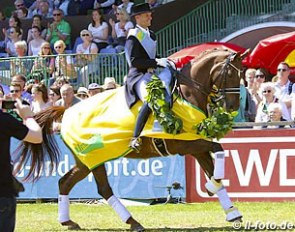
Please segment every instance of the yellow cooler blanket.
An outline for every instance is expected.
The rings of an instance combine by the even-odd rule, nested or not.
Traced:
[[[110,90],[96,95],[77,104],[66,110],[62,122],[61,134],[64,141],[74,153],[89,169],[93,169],[103,163],[126,155],[132,150],[127,147],[133,134],[137,115],[142,104],[139,100],[130,110],[125,102],[124,87],[121,87],[115,90]],[[182,99],[177,98],[173,107],[173,112],[183,120],[183,133],[175,135],[165,133],[159,129],[159,126],[155,127],[155,120],[151,113],[141,136],[170,139],[185,140],[195,140],[201,138],[192,127],[206,117],[202,111]]]

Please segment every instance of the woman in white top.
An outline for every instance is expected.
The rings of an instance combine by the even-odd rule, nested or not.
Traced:
[[[41,36],[41,29],[39,27],[35,26],[33,26],[31,30],[31,31],[33,38],[29,43],[29,48],[28,55],[31,56],[37,56],[41,49],[41,45],[45,42],[46,42]]]
[[[31,91],[32,91],[32,96],[33,100],[31,104],[31,109],[34,113],[35,114],[53,105],[52,104],[49,100],[48,97],[48,91],[46,86],[42,83],[37,83],[39,84],[34,84]]]
[[[289,112],[288,111],[286,105],[277,98],[275,96],[275,92],[274,83],[270,82],[263,82],[265,83],[261,83],[261,87],[259,91],[260,92],[262,96],[262,100],[261,101],[258,105],[257,113],[256,115],[255,122],[268,122],[269,120],[269,105],[272,103],[277,103],[281,105],[282,111],[282,117],[286,120],[290,120]]]
[[[16,42],[20,41],[19,35],[21,34],[21,31],[19,27],[11,27],[9,31],[10,35],[10,41],[9,39],[6,45],[6,54],[7,52],[9,56],[15,56],[13,57],[17,56],[15,45]]]
[[[98,48],[98,52],[99,51],[103,48],[107,47],[108,45],[109,26],[108,25],[105,21],[103,17],[103,15],[100,10],[96,9],[95,8],[92,12],[92,22],[89,24],[88,29],[92,34],[93,38],[93,42],[95,42]]]
[[[94,67],[98,65],[96,65],[92,62],[96,56],[97,52],[98,54],[98,49],[96,44],[92,41],[92,35],[90,31],[85,29],[80,32],[80,35],[83,41],[83,43],[79,44],[76,49],[77,57],[78,62],[82,67],[80,71],[80,75],[82,76],[83,82],[87,87],[89,84],[89,75],[93,73],[97,68]]]
[[[123,8],[118,8],[116,14],[116,16],[118,21],[116,24],[112,18],[109,19],[109,22],[112,27],[112,37],[114,41],[113,46],[116,48],[117,52],[121,52],[124,51],[124,48],[127,36],[130,29],[134,27],[133,23],[130,21],[130,17],[126,10]]]

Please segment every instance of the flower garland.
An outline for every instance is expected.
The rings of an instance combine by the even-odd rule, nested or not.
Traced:
[[[166,133],[173,134],[179,134],[183,127],[183,124],[181,119],[175,116],[175,114],[170,110],[169,103],[165,101],[165,94],[166,90],[165,87],[160,79],[155,75],[151,76],[151,80],[147,85],[147,89],[148,95],[146,100],[151,108],[159,123],[162,127]]]

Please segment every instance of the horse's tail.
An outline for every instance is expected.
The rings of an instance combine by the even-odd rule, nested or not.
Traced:
[[[61,122],[62,117],[65,111],[65,107],[53,106],[35,115],[34,118],[39,125],[42,129],[43,143],[38,144],[34,144],[23,141],[17,149],[15,154],[19,155],[15,158],[18,162],[15,168],[15,173],[19,172],[30,159],[30,168],[28,174],[24,178],[24,180],[31,180],[35,181],[39,179],[41,175],[42,169],[45,165],[45,161],[49,161],[49,170],[51,174],[56,164],[59,160],[60,153],[56,140],[55,142],[54,134],[52,128],[53,122]]]

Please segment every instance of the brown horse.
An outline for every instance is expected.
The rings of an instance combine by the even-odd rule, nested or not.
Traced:
[[[242,60],[247,54],[234,53],[227,50],[220,50],[214,49],[201,54],[185,66],[177,76],[178,81],[180,84],[180,93],[184,99],[207,114],[207,101],[208,97],[213,90],[213,86],[216,86],[223,97],[221,100],[228,111],[237,110],[239,106],[239,89],[241,76]],[[233,221],[241,218],[242,216],[239,212],[232,204],[225,189],[222,185],[221,180],[224,174],[224,152],[222,147],[219,143],[206,139],[185,140],[173,139],[165,139],[167,149],[170,154],[191,154],[196,158],[209,179],[206,187],[209,195],[217,194],[221,204],[226,212],[226,220]],[[78,224],[70,220],[69,213],[69,200],[68,196],[71,190],[76,184],[87,176],[92,171],[98,187],[98,192],[110,205],[124,222],[129,223],[132,231],[142,231],[145,229],[130,214],[127,210],[114,195],[108,181],[106,173],[105,166],[99,163],[91,168],[84,162],[83,157],[79,158],[78,154],[72,149],[76,162],[75,166],[59,180],[59,220],[61,224],[67,226],[72,229],[79,229]],[[43,128],[44,143],[37,146],[25,143],[21,153],[21,160],[20,165],[25,163],[29,155],[31,155],[31,169],[27,178],[33,177],[34,173],[39,173],[45,160],[48,156],[53,165],[58,159],[59,154],[57,145],[54,141],[51,130],[53,121],[60,120],[63,116],[62,129],[62,136],[64,123],[72,120],[73,114],[63,115],[66,109],[59,107],[53,107],[38,114],[35,118]],[[152,144],[152,139],[148,137],[142,137],[142,152],[138,154],[132,151],[125,156],[128,158],[147,158],[159,156],[159,154]],[[75,121],[78,127],[83,122]],[[211,153],[215,156],[215,164],[213,161]],[[99,148],[95,152],[99,154]],[[85,103],[81,101],[80,106]],[[99,117],[98,114],[92,117]]]

